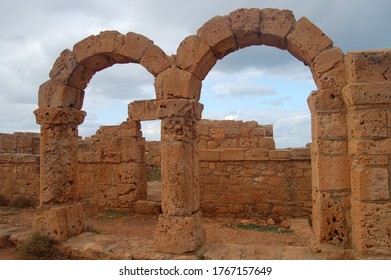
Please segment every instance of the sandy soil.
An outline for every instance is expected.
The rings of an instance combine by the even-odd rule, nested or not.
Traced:
[[[242,229],[237,227],[238,224],[247,224],[252,223],[259,224],[265,222],[261,220],[243,220],[224,218],[205,218],[204,221],[208,243],[226,243],[246,245],[256,244],[261,245],[292,246],[304,246],[308,245],[308,237],[304,236],[301,232],[295,231],[291,233],[262,232]],[[154,232],[157,224],[158,216],[136,215],[118,212],[108,211],[101,213],[88,216],[85,221],[90,230],[95,230],[102,234],[115,235],[123,237],[128,236],[152,240],[154,237]],[[0,224],[5,224],[15,226],[31,226],[32,219],[35,209],[19,209],[7,207],[0,207]],[[0,260],[9,259],[19,259],[18,252],[13,248],[0,249]]]

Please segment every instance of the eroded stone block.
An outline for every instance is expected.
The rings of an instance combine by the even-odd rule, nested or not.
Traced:
[[[287,50],[294,56],[305,63],[307,65],[312,65],[313,60],[323,51],[328,48],[330,48],[333,44],[332,40],[325,35],[319,28],[312,23],[306,18],[302,16],[297,22],[294,29],[287,35]]]
[[[83,206],[79,203],[68,205],[60,205],[49,207],[42,207],[38,208],[35,216],[33,222],[33,231],[41,234],[46,235],[53,239],[57,241],[65,240],[70,237],[76,235],[80,233],[84,230],[83,213]]]
[[[176,62],[178,67],[195,75],[198,79],[202,81],[213,67],[216,63],[217,59],[214,54],[211,48],[197,36],[193,35],[186,38],[182,41],[178,48],[176,58]]]
[[[174,216],[160,215],[157,228],[155,233],[154,246],[156,251],[174,254],[181,254],[194,251],[205,242],[205,233],[200,212],[196,213],[186,217]]]
[[[235,36],[237,42],[240,48],[256,45],[261,45],[262,43],[260,36],[259,26],[260,24],[260,19],[261,11],[258,9],[252,8],[254,9],[240,9],[236,10],[229,15],[231,20],[232,30]]]
[[[296,21],[292,11],[287,10],[269,9],[262,9],[261,12],[260,30],[262,43],[269,46],[273,46],[282,49],[286,49],[286,37]]]
[[[231,28],[231,23],[229,17],[215,16],[204,24],[199,30],[198,28],[197,34],[213,51],[215,56],[219,59],[234,51],[238,49],[238,46]]]

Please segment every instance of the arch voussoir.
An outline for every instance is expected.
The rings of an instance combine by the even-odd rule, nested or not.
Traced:
[[[332,47],[334,42],[326,35],[315,25],[306,18],[302,16],[296,23],[294,27],[287,36],[287,50],[294,56],[298,59],[303,62],[307,65],[311,67],[314,59],[323,51]]]
[[[210,46],[214,54],[218,59],[222,59],[226,55],[239,49],[237,42],[231,28],[231,22],[229,16],[215,16],[204,24],[201,28],[198,29],[197,34],[208,46]]]
[[[179,68],[190,72],[201,80],[203,80],[216,63],[217,59],[211,49],[206,43],[202,41],[200,37],[196,35],[192,35],[187,37],[182,41],[177,50],[176,63]]]
[[[55,62],[49,74],[49,77],[54,80],[58,81],[64,84],[81,90],[85,89],[88,83],[96,71],[86,67],[78,63],[72,51],[66,48],[60,55]]]

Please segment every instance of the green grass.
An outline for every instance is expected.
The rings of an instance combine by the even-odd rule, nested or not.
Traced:
[[[105,218],[109,218],[112,219],[120,217],[129,215],[129,213],[124,211],[118,211],[114,209],[110,209],[105,212]]]
[[[159,181],[160,183],[161,179],[161,171],[160,167],[155,167],[157,168],[151,168],[147,173],[147,180],[148,182]]]
[[[237,227],[242,229],[249,230],[253,230],[263,232],[274,232],[278,233],[285,234],[293,233],[293,230],[289,229],[283,229],[279,227],[274,225],[262,226],[255,224],[241,224],[237,225]]]

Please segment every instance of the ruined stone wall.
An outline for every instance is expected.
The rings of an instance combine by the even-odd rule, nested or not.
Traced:
[[[123,209],[128,211],[136,200],[146,199],[146,190],[147,186],[146,173],[146,166],[144,158],[145,141],[141,136],[140,127],[140,123],[135,121],[127,121],[118,126],[103,126],[90,138],[79,140],[78,151],[78,183],[77,188],[81,200],[87,209],[91,211],[100,211],[110,209]]]
[[[200,120],[199,125],[199,160],[201,195],[201,208],[204,215],[224,215],[243,216],[260,215],[266,217],[272,216],[295,217],[309,217],[312,211],[311,188],[311,161],[309,148],[287,149],[275,149],[275,144],[273,136],[273,127],[269,125],[260,125],[256,122]],[[147,162],[153,167],[160,166],[160,150],[157,148],[160,142],[146,142],[146,149],[149,153]]]
[[[148,170],[152,170],[160,167],[161,162],[161,158],[160,141],[148,141],[146,142],[145,151],[145,159],[147,167]]]
[[[39,133],[15,133],[13,134],[0,134],[0,204],[10,204],[22,206],[34,204],[38,202],[39,192],[39,183],[40,179],[39,174]]]
[[[228,121],[217,121],[201,120],[199,128],[199,158],[201,194],[201,210],[206,215],[223,215],[246,216],[256,215],[266,217],[272,216],[277,217],[309,217],[312,211],[311,190],[311,171],[310,148],[276,150],[273,135],[273,129],[271,125],[260,125],[256,122]]]

